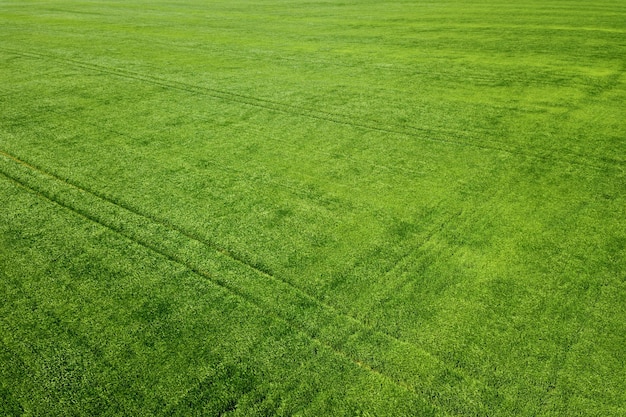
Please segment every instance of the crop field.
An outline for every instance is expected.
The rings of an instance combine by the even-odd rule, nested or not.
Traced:
[[[429,1],[315,0],[57,0],[0,0],[0,416],[626,416],[626,0]]]

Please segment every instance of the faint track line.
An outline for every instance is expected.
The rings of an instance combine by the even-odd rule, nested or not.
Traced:
[[[354,323],[367,329],[372,330],[389,337],[400,343],[411,345],[419,349],[423,349],[416,345],[398,338],[381,329],[374,329],[348,313],[342,312],[332,305],[320,300],[289,280],[280,277],[268,267],[248,260],[245,256],[238,254],[220,246],[204,237],[179,226],[167,220],[158,218],[151,214],[144,213],[136,208],[118,200],[70,181],[1,150],[0,154],[29,169],[43,174],[63,183],[69,187],[94,196],[108,203],[121,208],[135,215],[146,219],[168,229],[173,230],[191,240],[198,242],[244,266],[270,279],[284,284],[338,316],[344,317]],[[429,239],[437,232],[438,228],[434,227],[427,234],[425,240]],[[443,220],[444,225],[456,216],[452,215]],[[223,172],[230,172],[241,173],[237,170],[223,169]],[[400,258],[404,259],[412,253],[414,248]],[[425,352],[441,361],[443,361],[431,353],[424,350]],[[278,182],[270,180],[269,182],[284,186]],[[293,187],[285,186],[291,192]],[[418,246],[424,245],[425,241]]]
[[[318,196],[303,192],[301,187],[298,187],[278,181],[268,176],[251,177],[246,171],[221,165],[216,161],[212,159],[212,167],[229,174],[235,174],[238,176],[245,176],[251,181],[274,185],[284,189],[304,199],[315,201],[323,207],[326,202]],[[289,280],[281,278],[273,271],[269,267],[247,260],[245,255],[236,254],[225,250],[229,255],[243,263],[255,268],[282,281],[310,297],[334,310],[338,310],[335,307],[322,301],[311,295],[304,289]],[[148,215],[124,203],[119,200],[108,197],[101,193],[89,189],[80,184],[68,183],[69,185],[76,186],[103,199],[107,200],[139,215],[148,216]],[[153,216],[149,216],[152,220],[156,221],[182,232],[191,234],[194,239],[200,241],[208,246],[216,245],[203,237],[165,220],[158,219]],[[434,227],[427,234],[426,238],[420,239],[419,247],[423,246],[436,232],[438,228]],[[138,139],[125,132],[121,132],[114,129],[104,128],[108,131],[116,135],[133,139]],[[361,209],[370,209],[370,206],[349,201],[350,207]],[[399,259],[404,259],[417,249],[413,245],[407,253],[399,256]],[[63,181],[68,182],[56,175],[37,167],[33,167],[36,169]],[[343,314],[356,320],[358,319],[347,313],[337,311],[339,314]],[[98,124],[87,121],[84,122],[95,127],[101,128]],[[447,223],[455,215],[451,215],[442,222]],[[64,113],[56,112],[61,117],[67,117]],[[379,166],[388,169],[394,169],[384,166]],[[411,173],[418,174],[417,172],[411,170]],[[387,275],[388,271],[382,273]],[[378,330],[384,333],[384,330]]]
[[[313,335],[286,319],[266,308],[259,302],[226,281],[204,270],[193,265],[177,256],[171,254],[155,245],[145,242],[130,235],[122,229],[113,226],[84,211],[63,202],[51,195],[35,188],[18,178],[0,170],[0,174],[11,180],[21,187],[34,193],[38,196],[101,226],[122,237],[157,254],[170,261],[182,266],[195,274],[207,279],[222,288],[269,314],[275,319],[283,323],[295,331],[340,357],[373,374],[377,377],[387,381],[400,388],[419,397],[435,409],[439,409],[440,405],[427,402],[424,393],[417,390],[405,381],[394,378],[374,368],[359,360],[355,359],[328,343]],[[16,162],[20,161],[1,151],[0,155],[11,158]],[[86,191],[76,187],[79,191]]]
[[[58,205],[106,228],[164,257],[211,281],[270,314],[298,332],[315,341],[340,356],[344,357],[360,367],[384,378],[398,386],[421,397],[428,394],[418,390],[400,376],[393,377],[361,360],[351,356],[337,347],[321,339],[315,333],[294,321],[284,317],[275,311],[264,306],[264,302],[254,298],[227,280],[216,276],[171,250],[165,249],[147,239],[135,236],[124,226],[116,225],[112,222],[100,219],[95,215],[66,202],[52,193],[44,191],[22,179],[17,175],[12,175],[4,170],[0,170],[3,175],[21,186]],[[374,332],[393,344],[410,349],[426,357],[443,370],[468,382],[473,387],[479,387],[483,390],[492,391],[482,383],[458,369],[452,367],[431,353],[411,343],[399,339],[382,331],[372,329],[351,316],[338,312],[332,307],[312,297],[285,281],[230,255],[228,251],[217,248],[213,245],[196,238],[185,231],[141,213],[132,208],[127,208],[106,197],[97,194],[68,182],[61,178],[40,169],[15,157],[8,153],[0,150],[0,155],[27,170],[48,177],[47,181],[54,181],[83,195],[92,196],[107,204],[132,214],[147,221],[179,234],[188,240],[194,241],[234,261],[241,266],[249,269],[272,281],[285,285],[293,290],[297,297],[304,299],[320,309],[318,314],[329,314],[339,321],[345,320],[352,329],[347,331],[352,335],[368,334]]]
[[[19,164],[33,171],[39,172],[60,182],[67,186],[95,197],[108,203],[169,229],[176,231],[187,238],[200,243],[213,250],[226,256],[241,265],[249,268],[262,275],[285,284],[314,301],[320,305],[332,311],[338,316],[343,316],[356,323],[362,326],[367,327],[367,326],[354,317],[338,311],[332,306],[312,296],[290,282],[275,275],[270,271],[266,271],[265,268],[261,269],[246,260],[241,256],[234,254],[230,251],[219,246],[203,237],[190,232],[170,222],[156,218],[155,216],[143,213],[133,207],[110,198],[100,193],[88,189],[80,185],[75,184],[54,174],[35,166],[16,157],[4,151],[0,150],[0,155],[10,159]],[[398,342],[405,343],[409,343],[395,338]],[[71,210],[73,208],[65,207]]]
[[[260,265],[249,260],[244,256],[222,248],[202,236],[198,235],[168,221],[142,212],[135,208],[119,200],[107,196],[99,192],[91,190],[80,184],[71,183],[55,174],[44,170],[31,164],[11,156],[16,162],[23,163],[38,171],[46,174],[66,183],[67,185],[78,188],[96,196],[111,203],[119,206],[138,215],[150,218],[153,221],[183,233],[188,237],[198,241],[217,251],[229,256],[235,260],[285,283],[297,290],[302,292],[328,308],[336,310],[335,307],[316,298],[289,280],[278,277],[275,272],[265,265]],[[214,167],[225,173],[234,173],[239,176],[243,175],[247,175],[250,180],[264,183],[273,184],[303,198],[314,201],[316,201],[324,207],[325,202],[317,196],[304,193],[297,187],[283,183],[266,176],[256,177],[250,177],[245,171],[227,167],[221,166],[214,160]],[[124,137],[134,138],[126,133],[106,128],[112,133]],[[368,209],[369,206],[349,202],[355,208],[364,209]],[[337,311],[337,312],[358,321],[358,319],[346,313]],[[86,122],[98,128],[98,124]],[[60,116],[65,117],[63,113],[58,113]],[[385,333],[382,329],[378,331]]]
[[[492,142],[478,143],[434,137],[439,132],[462,139],[470,137],[455,131],[438,130],[417,127],[381,126],[366,122],[356,123],[346,116],[317,109],[312,109],[290,105],[267,99],[254,97],[214,88],[195,85],[173,80],[151,76],[132,71],[85,62],[32,51],[26,52],[0,47],[3,51],[26,57],[49,60],[70,65],[76,67],[160,86],[164,88],[177,90],[195,94],[200,94],[224,100],[285,114],[326,121],[359,129],[412,137],[419,140],[500,152],[543,160],[547,160],[572,165],[579,165],[601,170],[606,167],[602,164],[614,166],[621,166],[626,164],[623,160],[585,156],[584,159],[596,159],[596,163],[559,157],[545,149],[540,150],[549,154],[533,153],[516,148],[511,150],[502,143]]]
[[[344,159],[350,161],[364,164],[374,168],[389,171],[399,171],[408,174],[419,176],[424,175],[425,172],[416,170],[401,166],[390,166],[382,164],[378,164],[370,160],[360,160],[346,153],[333,152],[329,152],[318,149],[311,151],[329,158],[339,155]],[[64,112],[58,111],[57,109],[51,108],[49,111],[56,114],[60,117],[70,120],[79,121],[80,123],[92,126],[102,130],[103,129],[118,136],[140,141],[141,138],[119,130],[108,127],[104,127],[88,119],[82,120],[71,116]],[[278,137],[273,137],[272,141],[280,143],[293,150],[302,151],[302,148],[297,146],[292,142]],[[253,125],[247,125],[245,130],[259,134],[264,132]],[[339,186],[346,187],[346,185],[335,182],[332,183]],[[197,119],[206,120],[201,115]],[[289,188],[293,190],[293,187],[285,186],[283,183],[282,186]],[[268,180],[277,184],[280,182]],[[226,167],[223,171],[227,171]]]
[[[411,247],[396,260],[392,266],[382,273],[385,276],[391,275],[397,270],[404,267],[407,261],[412,258],[413,254],[417,253],[425,246],[426,246],[435,235],[443,230],[451,223],[453,219],[460,218],[463,214],[464,210],[462,209],[458,211],[451,213],[445,218],[437,222],[438,226],[433,227],[427,232],[426,236],[422,238],[420,243],[416,246]],[[389,299],[392,294],[404,286],[410,281],[410,276],[395,283],[393,286],[386,288],[379,300],[382,302]],[[497,190],[486,199],[483,199],[478,205],[474,205],[473,207],[476,212],[478,208],[489,205],[497,197]],[[424,257],[424,253],[415,258],[420,259]],[[434,355],[438,357],[435,353]]]
[[[452,213],[445,218],[437,222],[438,226],[432,227],[420,241],[416,246],[412,246],[407,250],[386,270],[382,272],[381,276],[386,277],[392,274],[397,270],[404,267],[406,263],[412,256],[414,254],[424,248],[437,233],[442,231],[453,219],[459,217],[462,213],[463,209],[455,213]],[[387,287],[385,291],[379,299],[379,303],[389,299],[390,295],[406,284],[411,278],[407,278],[396,282],[392,287]],[[416,258],[421,259],[423,255]]]

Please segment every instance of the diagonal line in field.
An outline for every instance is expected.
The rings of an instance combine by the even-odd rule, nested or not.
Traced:
[[[355,123],[345,116],[316,109],[312,109],[290,105],[267,99],[244,95],[209,87],[200,86],[178,81],[157,77],[123,69],[85,62],[77,60],[58,57],[53,55],[30,51],[26,52],[0,47],[4,51],[25,57],[50,60],[80,68],[152,84],[167,88],[191,93],[208,95],[212,97],[286,114],[312,118],[350,126],[367,130],[406,135],[415,136],[407,131],[367,124]],[[423,140],[467,146],[483,147],[479,145],[439,138],[418,137]],[[426,134],[433,133],[431,129],[412,127],[412,129]]]
[[[474,143],[462,139],[472,139],[469,135],[450,130],[421,128],[416,126],[404,127],[390,125],[386,126],[374,121],[354,122],[351,118],[341,114],[326,112],[322,110],[290,105],[272,100],[235,93],[210,87],[201,86],[144,74],[138,72],[81,61],[33,51],[20,51],[0,46],[0,50],[17,55],[38,59],[46,59],[76,67],[160,86],[165,88],[177,90],[195,94],[201,94],[212,97],[285,114],[326,121],[359,129],[412,137],[420,140],[492,151],[556,162],[571,165],[583,166],[601,170],[607,166],[623,166],[626,161],[618,159],[605,157],[601,158],[580,154],[571,154],[585,159],[595,159],[594,163],[578,159],[559,157],[549,150],[545,149],[534,149],[539,152],[531,152],[517,148],[509,148],[503,143],[494,141]],[[458,140],[441,137],[441,135],[456,136]]]
[[[148,243],[137,237],[132,235],[124,228],[101,219],[86,211],[75,207],[59,198],[60,196],[42,190],[20,177],[0,169],[1,174],[21,187],[59,206],[103,227],[108,230],[177,264],[181,265],[195,274],[207,279],[222,288],[257,307],[262,311],[267,311],[267,309],[247,293],[242,291],[228,281],[224,280],[202,268],[194,265],[187,261],[169,253],[156,245]],[[271,311],[272,316],[286,324],[293,329],[332,351],[336,354],[349,360],[356,365],[380,376],[409,391],[417,394],[417,392],[401,381],[397,381],[371,367],[365,366],[359,361],[349,358],[345,353],[299,329],[287,320]],[[1,155],[20,163],[18,159],[13,158],[7,153],[0,151]]]
[[[61,182],[67,186],[92,195],[103,201],[121,208],[143,218],[179,233],[192,241],[196,241],[244,266],[250,268],[259,273],[290,287],[295,291],[310,299],[336,314],[343,316],[369,330],[374,330],[355,317],[347,313],[338,311],[335,307],[318,299],[290,281],[279,276],[266,266],[257,264],[247,259],[245,255],[241,255],[221,246],[201,235],[173,223],[163,218],[159,218],[150,213],[146,213],[124,202],[88,188],[83,185],[70,181],[21,159],[4,151],[0,150],[0,154],[29,169]],[[285,188],[291,192],[297,193],[298,190],[271,179],[270,182]],[[375,331],[397,340],[402,343],[411,343],[399,339],[380,328]],[[429,240],[438,229],[434,226],[427,234],[425,240]],[[217,167],[228,174],[234,172],[225,168]],[[449,216],[440,223],[445,224],[454,216]],[[425,243],[421,237],[417,246],[421,246]],[[113,132],[120,135],[126,135],[118,132]],[[242,172],[234,170],[238,175]],[[415,247],[411,247],[411,253]],[[430,352],[430,356],[436,356]]]
[[[139,213],[130,210],[45,172],[0,150],[0,173],[35,193],[160,255],[215,283],[285,323],[295,330],[356,365],[423,398],[434,398],[438,406],[446,408],[451,401],[454,408],[470,406],[461,404],[461,398],[472,398],[478,400],[473,406],[482,407],[482,398],[498,396],[482,383],[454,368],[420,347],[366,327],[355,319],[338,312],[296,289],[287,283],[202,242],[187,234]]]

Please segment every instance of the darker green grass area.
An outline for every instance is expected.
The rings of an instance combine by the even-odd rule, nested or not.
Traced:
[[[626,143],[625,6],[620,1],[488,2],[481,3],[401,1],[304,2],[270,1],[153,2],[127,1],[1,2],[0,18],[0,338],[0,415],[539,415],[623,415],[625,411],[626,306]]]

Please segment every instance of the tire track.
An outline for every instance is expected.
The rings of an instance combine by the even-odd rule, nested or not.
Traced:
[[[156,222],[185,234],[190,238],[198,241],[230,257],[239,262],[279,280],[310,297],[325,306],[337,312],[358,321],[363,325],[368,327],[355,317],[347,313],[338,311],[335,306],[326,303],[309,294],[306,290],[295,284],[290,280],[281,278],[268,266],[251,261],[245,254],[236,253],[223,248],[201,235],[161,218],[149,215],[122,201],[108,196],[100,192],[94,191],[81,184],[69,181],[22,160],[18,160],[43,173],[66,183],[71,186],[79,188],[102,199],[119,206],[136,214],[147,217]],[[218,161],[212,160],[212,167],[229,174],[235,174],[239,177],[245,176],[251,181],[274,185],[287,191],[303,199],[315,201],[324,208],[327,203],[319,196],[306,193],[300,188],[276,180],[268,176],[251,176],[245,171],[220,165]],[[362,210],[368,210],[372,207],[349,200],[350,207]],[[122,137],[136,138],[125,133],[112,129],[104,128],[109,132]],[[427,232],[426,240],[430,239],[437,230],[433,229]],[[418,246],[425,244],[419,236],[413,236],[419,238]],[[454,216],[450,216],[441,222],[446,223]],[[382,329],[378,329],[378,331],[393,337]],[[99,127],[96,123],[85,122],[95,127]],[[66,114],[58,113],[60,117],[66,117]],[[411,248],[409,253],[415,249]]]
[[[338,316],[342,316],[368,330],[383,334],[401,343],[406,343],[421,349],[420,347],[409,342],[400,339],[388,333],[383,329],[375,329],[348,313],[340,311],[334,306],[318,299],[290,280],[281,277],[265,265],[252,261],[244,254],[237,253],[221,246],[205,237],[165,219],[146,213],[127,203],[88,188],[83,185],[72,182],[12,155],[0,149],[0,154],[32,170],[40,173],[73,188],[94,196],[101,200],[130,212],[134,215],[145,218],[154,223],[181,234],[190,240],[195,241],[227,257],[241,265],[251,269],[267,278],[280,282]],[[440,227],[434,227],[426,231],[426,237],[416,235],[412,237],[417,240],[420,247],[424,244],[446,224],[454,218],[455,213],[436,223],[441,223]],[[260,181],[276,185],[298,195],[302,198],[307,198],[317,201],[315,197],[308,196],[290,186],[285,185],[277,181],[261,177],[263,178],[249,178],[254,181]],[[241,174],[243,171],[219,167],[223,172]],[[406,258],[415,248],[411,248],[409,252],[400,258]],[[364,209],[369,207],[358,204],[357,208]],[[435,356],[428,351],[429,355]],[[437,357],[438,361],[443,361]]]
[[[459,403],[458,398],[481,398],[486,396],[492,399],[498,396],[480,382],[466,375],[419,347],[365,327],[355,319],[340,313],[292,287],[283,281],[237,259],[230,257],[228,252],[208,246],[183,231],[174,230],[162,222],[124,208],[113,201],[103,198],[34,167],[5,152],[0,151],[5,163],[0,166],[3,175],[40,196],[101,226],[180,265],[256,306],[310,339],[356,365],[422,398],[436,398],[438,407],[451,401],[454,408],[468,406]],[[435,387],[430,386],[426,381],[436,376],[444,382]],[[219,268],[225,269],[221,276],[209,272]],[[194,261],[190,253],[201,255],[202,261]],[[397,363],[404,358],[414,359],[409,363]],[[163,242],[154,241],[154,236],[163,236]],[[264,277],[264,282],[258,283],[258,276]],[[206,248],[218,256],[207,254]],[[311,321],[311,315],[317,319]]]
[[[441,221],[436,222],[436,225],[430,229],[417,245],[409,247],[388,269],[382,272],[382,277],[387,277],[393,274],[398,270],[402,269],[411,258],[425,247],[437,233],[441,232],[452,220],[461,216],[463,212],[462,209],[454,213],[452,213]],[[383,293],[378,296],[378,303],[391,299],[391,294],[396,293],[398,289],[404,286],[412,278],[408,277],[396,282],[390,286],[387,285]],[[424,257],[424,253],[414,258],[418,260]]]
[[[462,217],[465,209],[461,208],[460,210],[450,213],[447,217],[436,222],[436,225],[429,229],[426,234],[417,245],[410,247],[386,270],[382,274],[386,277],[396,273],[396,271],[401,270],[411,259],[416,260],[420,260],[426,255],[422,250],[431,240],[433,237],[445,229],[454,219],[458,219]],[[392,295],[412,280],[408,275],[407,277],[395,282],[392,286],[387,285],[377,298],[379,303],[390,299]],[[477,212],[484,207],[491,205],[493,200],[497,197],[498,190],[494,191],[487,198],[481,199],[479,203],[472,205],[474,212]],[[390,334],[391,338],[395,336]]]
[[[147,244],[143,241],[130,236],[121,229],[113,226],[82,210],[77,209],[53,196],[34,187],[26,181],[17,178],[0,168],[0,174],[20,187],[89,221],[95,223],[121,237],[130,241],[159,255],[168,261],[175,263],[208,280],[224,290],[249,303],[261,312],[268,312],[266,308],[243,292],[221,280],[209,272],[194,266],[152,245]],[[435,405],[429,403],[424,399],[422,394],[403,381],[395,379],[361,362],[350,357],[343,352],[317,338],[313,337],[295,326],[284,318],[270,312],[271,317],[279,321],[297,333],[309,339],[315,344],[366,371],[373,374],[377,377],[423,399],[425,404],[429,405],[435,409],[440,408]],[[72,328],[64,328],[63,332],[73,337],[79,345],[95,356],[96,351],[83,334],[77,332]],[[184,392],[181,398],[185,397],[188,393],[210,376],[206,375]],[[97,357],[111,369],[119,372],[118,367],[113,365],[101,355]],[[16,162],[22,164],[19,160],[0,150],[0,155],[12,159]],[[46,310],[42,312],[48,317],[58,318],[53,311]],[[168,410],[175,408],[177,403],[169,405]],[[99,398],[109,400],[99,392]],[[56,177],[60,181],[64,181]]]
[[[314,149],[308,149],[304,151],[305,155],[313,153],[326,157],[332,157],[341,156],[343,160],[359,163],[380,170],[394,172],[400,172],[418,177],[426,174],[426,172],[417,170],[402,166],[391,166],[383,164],[379,164],[370,160],[364,160],[356,158],[348,154],[339,152],[328,152],[316,148]],[[94,127],[100,130],[105,130],[117,136],[131,139],[137,141],[143,140],[142,137],[133,135],[128,132],[121,131],[113,128],[103,126],[89,119],[80,119],[54,108],[50,108],[47,113],[53,113],[66,120],[69,120]],[[279,143],[292,150],[303,152],[303,148],[296,145],[291,141],[274,136],[271,141]],[[255,125],[247,124],[245,131],[261,135],[266,133]],[[211,122],[200,114],[195,119]],[[333,185],[340,186],[345,188],[349,186],[333,181]],[[35,120],[48,121],[41,116]],[[163,128],[158,131],[167,130],[167,128]],[[274,183],[279,183],[276,181],[270,181]]]
[[[1,174],[18,185],[34,194],[84,218],[89,221],[97,224],[119,236],[126,239],[159,255],[169,261],[179,265],[204,278],[209,280],[221,288],[250,303],[261,311],[268,312],[268,310],[249,295],[230,283],[187,261],[169,253],[156,245],[148,243],[130,234],[122,227],[118,227],[100,219],[90,213],[72,206],[59,198],[30,184],[29,181],[21,179],[18,175],[13,175],[4,170],[0,170]],[[348,359],[356,365],[363,368],[384,378],[408,391],[419,394],[401,381],[396,381],[384,374],[349,357],[343,352],[301,330],[285,319],[269,311],[269,314],[274,318],[282,322],[292,329],[331,351],[341,357]],[[10,158],[16,162],[21,163],[4,152],[0,151],[0,155]],[[79,191],[85,190],[75,188]]]
[[[242,256],[219,246],[203,237],[178,226],[167,220],[158,218],[152,215],[144,213],[133,207],[123,202],[111,198],[101,193],[88,189],[81,185],[75,184],[54,174],[22,160],[4,151],[0,150],[0,155],[5,157],[28,169],[39,173],[63,184],[68,187],[95,197],[107,203],[120,208],[131,213],[136,216],[146,219],[165,228],[173,230],[188,239],[199,243],[229,258],[242,266],[249,268],[262,275],[273,280],[278,281],[288,286],[326,308],[334,312],[335,315],[344,316],[350,320],[362,326],[366,326],[355,318],[349,315],[337,311],[334,307],[315,298],[298,287],[289,281],[275,275],[271,272],[257,266],[249,262]],[[397,341],[403,343],[408,343],[398,339]]]
[[[351,127],[357,129],[411,137],[419,140],[457,146],[500,152],[542,160],[556,162],[568,165],[577,165],[602,170],[608,166],[623,166],[626,161],[609,158],[601,158],[585,155],[583,158],[595,160],[595,162],[559,157],[553,151],[538,148],[539,152],[531,152],[517,148],[508,148],[504,143],[494,142],[472,143],[462,139],[472,139],[472,136],[457,131],[437,129],[422,128],[415,126],[404,127],[396,126],[384,126],[365,121],[360,123],[355,122],[347,116],[320,110],[290,105],[267,99],[254,97],[209,87],[205,87],[148,75],[128,70],[80,61],[32,51],[23,52],[0,46],[0,50],[17,55],[31,58],[48,60],[84,69],[151,84],[166,88],[194,94],[198,94],[283,114],[330,122]],[[449,139],[440,135],[445,134],[456,139]]]

